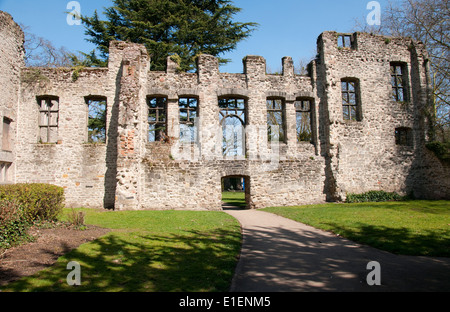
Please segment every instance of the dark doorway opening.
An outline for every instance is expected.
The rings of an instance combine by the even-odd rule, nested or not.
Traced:
[[[250,202],[251,202],[250,195],[250,181],[249,177],[243,176],[226,176],[221,179],[221,184],[223,209],[248,209],[251,207]]]

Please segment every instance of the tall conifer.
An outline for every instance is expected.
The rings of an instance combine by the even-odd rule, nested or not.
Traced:
[[[220,57],[224,53],[234,50],[239,42],[248,37],[258,24],[254,23],[247,23],[233,22],[233,16],[242,10],[232,5],[232,1],[226,0],[113,0],[114,5],[105,9],[104,13],[106,20],[100,20],[97,10],[92,17],[83,16],[82,20],[86,28],[86,33],[88,40],[96,45],[101,59],[106,60],[109,52],[109,41],[114,40],[127,41],[144,44],[148,50],[152,60],[151,66],[153,70],[165,70],[167,56],[176,54],[180,63],[180,70],[187,71],[195,68],[195,56],[202,53],[206,53],[218,57],[221,63],[229,61]],[[85,54],[92,64],[100,64],[98,57],[95,53]]]

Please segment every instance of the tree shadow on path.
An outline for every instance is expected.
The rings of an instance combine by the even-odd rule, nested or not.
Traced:
[[[396,291],[450,291],[450,258],[435,258],[397,255],[353,242],[324,231],[320,231],[308,226],[292,227],[292,223],[289,219],[290,226],[285,226],[274,223],[274,227],[266,225],[256,225],[244,227],[244,239],[241,257],[232,286],[232,291],[243,292],[253,291],[288,292],[311,291],[357,291],[366,292],[379,291],[383,292]],[[366,279],[372,268],[366,269],[370,261],[377,261],[381,268],[381,286],[369,286]]]

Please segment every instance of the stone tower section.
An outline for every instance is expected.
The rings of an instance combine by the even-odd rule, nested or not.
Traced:
[[[319,37],[318,44],[319,51],[318,66],[318,84],[324,135],[323,145],[325,149],[328,198],[332,200],[344,200],[347,193],[359,193],[375,190],[395,191],[404,194],[424,195],[427,185],[423,167],[440,166],[439,160],[435,159],[436,164],[432,166],[427,158],[432,157],[425,149],[424,143],[425,136],[424,111],[428,104],[427,55],[423,45],[406,38],[392,38],[362,33],[340,34],[333,32],[325,32]],[[448,181],[441,184],[441,194],[448,194]]]

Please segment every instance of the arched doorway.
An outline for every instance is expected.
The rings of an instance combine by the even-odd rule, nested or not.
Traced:
[[[226,176],[221,178],[221,184],[223,209],[251,209],[250,183],[250,178],[247,176],[231,175],[233,176]]]

